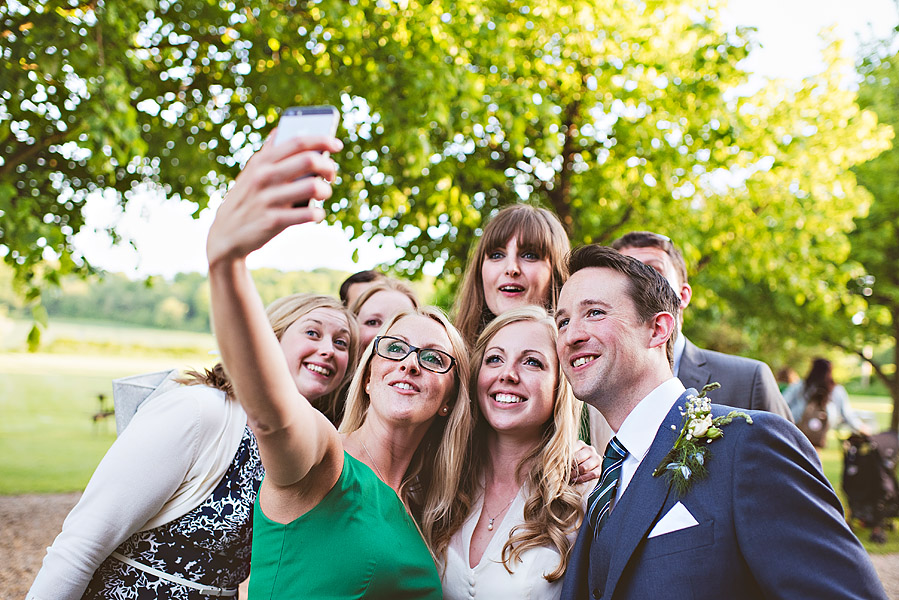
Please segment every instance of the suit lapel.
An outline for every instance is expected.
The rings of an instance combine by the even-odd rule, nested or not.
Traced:
[[[666,478],[652,476],[653,472],[673,446],[681,428],[683,418],[679,412],[688,394],[696,394],[696,390],[688,389],[677,400],[662,423],[650,448],[631,480],[620,502],[614,509],[607,527],[614,522],[616,529],[611,532],[610,541],[614,546],[605,585],[606,593],[611,597],[621,575],[634,552],[656,522],[669,496],[671,487]]]
[[[689,339],[685,339],[685,345],[678,371],[678,377],[686,388],[694,388],[699,391],[706,385],[711,382],[711,372],[705,367],[706,361],[699,348],[692,344]]]

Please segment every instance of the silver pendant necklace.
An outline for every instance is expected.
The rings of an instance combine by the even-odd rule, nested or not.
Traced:
[[[514,501],[518,494],[516,493],[508,503],[499,511],[498,511],[494,517],[490,517],[488,512],[488,522],[487,527],[488,531],[492,531],[494,528],[494,522],[505,510],[509,508]],[[486,499],[486,493],[485,495],[485,501]],[[486,511],[486,504],[485,509]]]

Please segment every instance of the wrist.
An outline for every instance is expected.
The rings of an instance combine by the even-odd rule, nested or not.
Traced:
[[[208,272],[210,278],[234,278],[247,271],[245,256],[228,256],[230,255],[214,256],[210,255],[208,258]]]

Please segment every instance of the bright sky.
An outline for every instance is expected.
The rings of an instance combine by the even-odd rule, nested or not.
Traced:
[[[821,51],[825,44],[817,35],[822,29],[833,26],[837,36],[845,40],[844,53],[852,60],[857,54],[858,38],[885,37],[899,19],[895,0],[722,0],[724,21],[727,26],[746,25],[758,27],[757,39],[761,46],[747,60],[744,68],[759,75],[797,80],[822,70]],[[97,195],[86,206],[87,226],[76,238],[76,247],[95,266],[136,277],[159,275],[170,277],[179,272],[206,272],[205,238],[213,216],[213,210],[205,210],[197,221],[189,217],[193,209],[185,204],[152,195],[133,200],[124,214],[110,199]],[[375,244],[350,243],[341,228],[322,225],[305,225],[290,229],[251,256],[248,262],[252,268],[264,266],[287,270],[309,270],[324,267],[352,272],[396,259],[396,250],[379,250]],[[120,235],[136,245],[121,244],[113,248],[109,237],[99,231],[114,223]],[[352,251],[359,247],[359,263],[352,263]]]

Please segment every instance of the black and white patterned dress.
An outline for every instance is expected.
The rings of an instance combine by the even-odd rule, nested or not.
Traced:
[[[236,588],[249,575],[251,546],[253,506],[263,474],[263,470],[255,438],[249,428],[245,427],[242,439],[231,465],[218,485],[204,502],[180,518],[152,529],[133,534],[117,548],[116,552],[151,567],[196,583],[230,589]],[[164,580],[110,557],[98,567],[82,599],[123,600],[139,600],[163,598],[174,600],[203,600],[209,597],[185,586]]]

